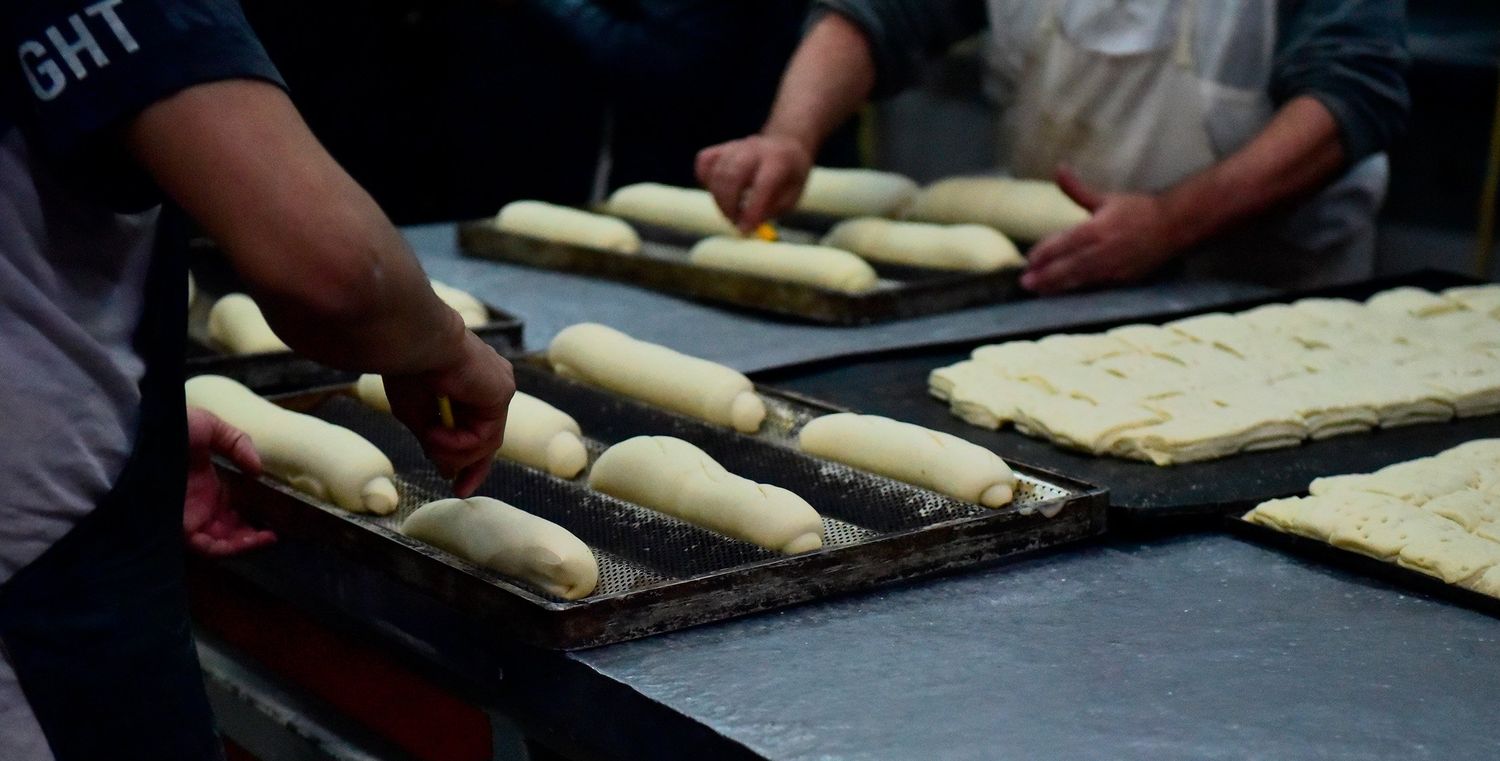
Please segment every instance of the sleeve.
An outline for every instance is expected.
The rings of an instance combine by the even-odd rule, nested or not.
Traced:
[[[283,81],[248,25],[237,3],[230,0],[6,0],[0,8],[0,41],[11,51],[4,75],[4,107],[34,149],[68,173],[83,173],[83,180],[129,170],[113,141],[102,139],[153,102],[193,85],[233,78],[254,78],[284,87]]]
[[[1404,75],[1409,60],[1406,48],[1404,11],[1401,0],[1301,0],[1293,3],[1283,2],[1270,96],[1278,106],[1303,94],[1316,99],[1330,110],[1336,120],[1348,165],[1389,147],[1404,129],[1410,108],[1410,97]]]
[[[892,95],[915,81],[924,62],[985,28],[987,24],[984,3],[980,0],[815,0],[812,22],[831,12],[840,14],[859,27],[869,42],[877,72],[874,96],[878,98]]]

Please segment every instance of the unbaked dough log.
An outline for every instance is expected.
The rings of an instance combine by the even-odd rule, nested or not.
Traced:
[[[484,304],[475,297],[467,292],[440,282],[436,280],[429,280],[436,295],[449,306],[458,312],[466,326],[472,328],[482,326],[489,321],[488,311]]]
[[[466,499],[446,499],[427,503],[412,513],[400,526],[403,534],[443,549],[476,564],[536,585],[553,596],[575,601],[590,594],[597,588],[599,572],[596,558],[586,544],[561,526],[492,498],[477,496]]]
[[[823,245],[850,251],[868,260],[901,265],[963,271],[990,271],[1024,267],[1025,261],[1014,244],[996,229],[981,225],[944,225],[910,222],[900,222],[872,217],[846,220],[835,226],[821,241]]]
[[[353,512],[388,514],[394,511],[398,503],[393,464],[378,448],[353,431],[307,415],[287,410],[266,400],[232,379],[220,376],[206,375],[192,378],[185,383],[186,403],[213,413],[229,424],[247,433],[261,457],[265,471],[301,491]]]
[[[739,235],[738,230],[719,210],[713,198],[707,191],[652,183],[639,183],[622,187],[613,192],[604,206],[609,214],[699,235]]]
[[[1068,198],[1053,182],[995,177],[956,177],[933,183],[920,193],[907,216],[913,220],[943,223],[976,223],[989,225],[1015,239],[1034,242],[1054,233],[1070,228],[1088,219],[1088,212]]]
[[[516,391],[509,406],[503,444],[497,452],[497,456],[539,469],[563,478],[573,478],[586,467],[588,457],[579,426],[571,416],[548,403],[526,393]],[[381,376],[367,374],[361,376],[356,383],[356,394],[365,405],[387,413],[391,411]]]
[[[289,347],[272,331],[259,307],[250,296],[242,293],[231,293],[217,300],[209,312],[207,327],[210,339],[231,354],[239,355],[290,351]]]
[[[918,185],[911,179],[899,174],[867,169],[842,169],[814,167],[810,173],[802,194],[796,206],[796,211],[841,217],[874,216],[878,217],[899,215],[912,203],[918,191]]]
[[[595,463],[589,475],[590,486],[600,492],[680,518],[687,522],[779,552],[794,554],[818,549],[823,543],[823,527],[820,515],[803,499],[782,487],[760,484],[730,473],[701,449],[681,439],[661,436],[639,436],[611,446]]]
[[[765,405],[746,376],[728,367],[677,352],[662,346],[634,339],[614,329],[594,323],[581,323],[562,330],[549,345],[548,358],[557,373],[659,406],[748,433],[758,431],[766,415]]]
[[[1016,478],[1005,462],[989,450],[945,433],[879,416],[838,413],[819,417],[804,426],[799,436],[800,448],[812,454],[988,507],[999,507],[1012,501]]]
[[[714,236],[700,241],[691,249],[690,258],[693,264],[703,267],[759,275],[778,280],[804,283],[834,290],[852,293],[867,291],[876,285],[879,276],[869,264],[853,253],[829,247]]]
[[[627,222],[617,218],[535,200],[520,200],[508,204],[500,210],[496,218],[496,226],[503,231],[545,240],[626,254],[635,254],[641,250],[641,238]]]

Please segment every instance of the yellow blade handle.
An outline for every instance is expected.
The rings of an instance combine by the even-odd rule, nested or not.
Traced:
[[[779,234],[775,227],[770,223],[762,223],[754,232],[755,237],[765,241],[772,242],[779,240]]]
[[[439,396],[437,401],[440,418],[444,427],[451,429],[455,427],[455,420],[450,399],[445,396]]]

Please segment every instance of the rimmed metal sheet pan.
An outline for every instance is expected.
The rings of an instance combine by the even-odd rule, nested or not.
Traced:
[[[498,635],[549,649],[573,649],[621,641],[902,580],[957,570],[1087,539],[1104,532],[1107,498],[1102,490],[1056,474],[1012,462],[1019,479],[1017,502],[995,511],[803,454],[792,444],[802,423],[836,409],[798,396],[760,389],[771,415],[761,434],[749,436],[681,416],[558,377],[532,361],[517,362],[518,386],[574,415],[585,432],[592,459],[610,443],[641,434],[679,436],[703,448],[734,473],[794,490],[816,507],[825,518],[826,544],[821,551],[785,557],[587,489],[586,474],[570,481],[502,460],[479,491],[557,522],[590,544],[600,562],[600,588],[578,602],[560,600],[398,534],[399,520],[426,500],[446,495],[446,486],[421,454],[414,438],[391,418],[368,409],[339,391],[304,392],[279,401],[360,432],[393,458],[404,499],[395,515],[378,517],[349,514],[271,482],[229,474],[235,496],[256,521],[288,534],[317,541],[379,566],[493,628]]]
[[[849,293],[743,273],[712,271],[691,264],[686,256],[691,237],[637,224],[646,240],[639,255],[629,255],[530,238],[501,231],[488,219],[461,224],[458,229],[459,247],[470,256],[609,279],[703,301],[829,325],[858,325],[909,318],[1024,297],[1017,270],[987,273],[959,273],[927,269],[875,265],[881,278],[876,288],[863,293]],[[812,237],[790,229],[784,236],[789,241],[811,242]]]

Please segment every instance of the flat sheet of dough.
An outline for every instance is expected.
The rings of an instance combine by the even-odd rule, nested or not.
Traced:
[[[596,589],[599,576],[597,561],[589,547],[563,527],[496,499],[476,495],[468,499],[447,499],[426,503],[408,516],[400,528],[403,534],[443,549],[476,564],[532,584],[559,598],[573,600],[584,598]]]
[[[822,245],[852,252],[870,261],[907,266],[960,271],[988,272],[1025,267],[1025,261],[1014,244],[999,231],[983,225],[944,225],[910,222],[901,222],[873,217],[863,217],[840,222],[822,240]]]
[[[758,431],[766,415],[765,405],[746,376],[728,367],[677,352],[666,347],[637,340],[609,327],[593,323],[581,323],[565,329],[555,336],[548,350],[548,359],[558,374],[597,386],[659,406],[748,433]]]
[[[757,275],[777,280],[802,283],[847,293],[857,293],[871,290],[878,282],[878,275],[868,263],[850,252],[830,247],[717,236],[700,240],[690,251],[690,262],[701,267]]]
[[[910,206],[918,191],[918,185],[911,179],[899,174],[868,169],[813,167],[796,206],[797,211],[840,217],[876,216],[881,217],[898,216]]]
[[[705,190],[672,186],[655,183],[639,183],[621,187],[612,193],[605,205],[605,211],[612,215],[704,236],[716,235],[737,236],[739,231],[719,210],[711,195]]]
[[[266,400],[232,379],[204,374],[188,380],[184,385],[187,404],[210,411],[227,423],[247,433],[261,457],[265,472],[316,498],[326,500],[350,512],[384,514],[395,511],[398,501],[393,464],[378,448],[353,431],[308,415],[287,410]]]
[[[821,548],[824,530],[821,516],[806,501],[786,489],[768,484],[759,484],[729,472],[700,448],[680,439],[662,436],[639,436],[611,446],[595,463],[589,475],[590,486],[599,491],[679,518],[690,523],[785,554],[797,554]]]
[[[1007,464],[997,455],[985,448],[951,435],[884,417],[851,413],[838,413],[819,417],[805,425],[799,434],[799,444],[804,451],[857,468],[989,507],[999,507],[1012,502],[1016,478]]]
[[[922,189],[907,216],[912,220],[950,224],[973,223],[990,225],[1016,240],[1034,242],[1077,225],[1089,218],[1088,212],[1068,198],[1053,182],[993,177],[957,177],[939,181]]]
[[[624,254],[637,254],[641,248],[641,240],[637,232],[626,222],[617,218],[535,200],[519,200],[508,204],[496,215],[495,224],[500,230],[539,239]]]

